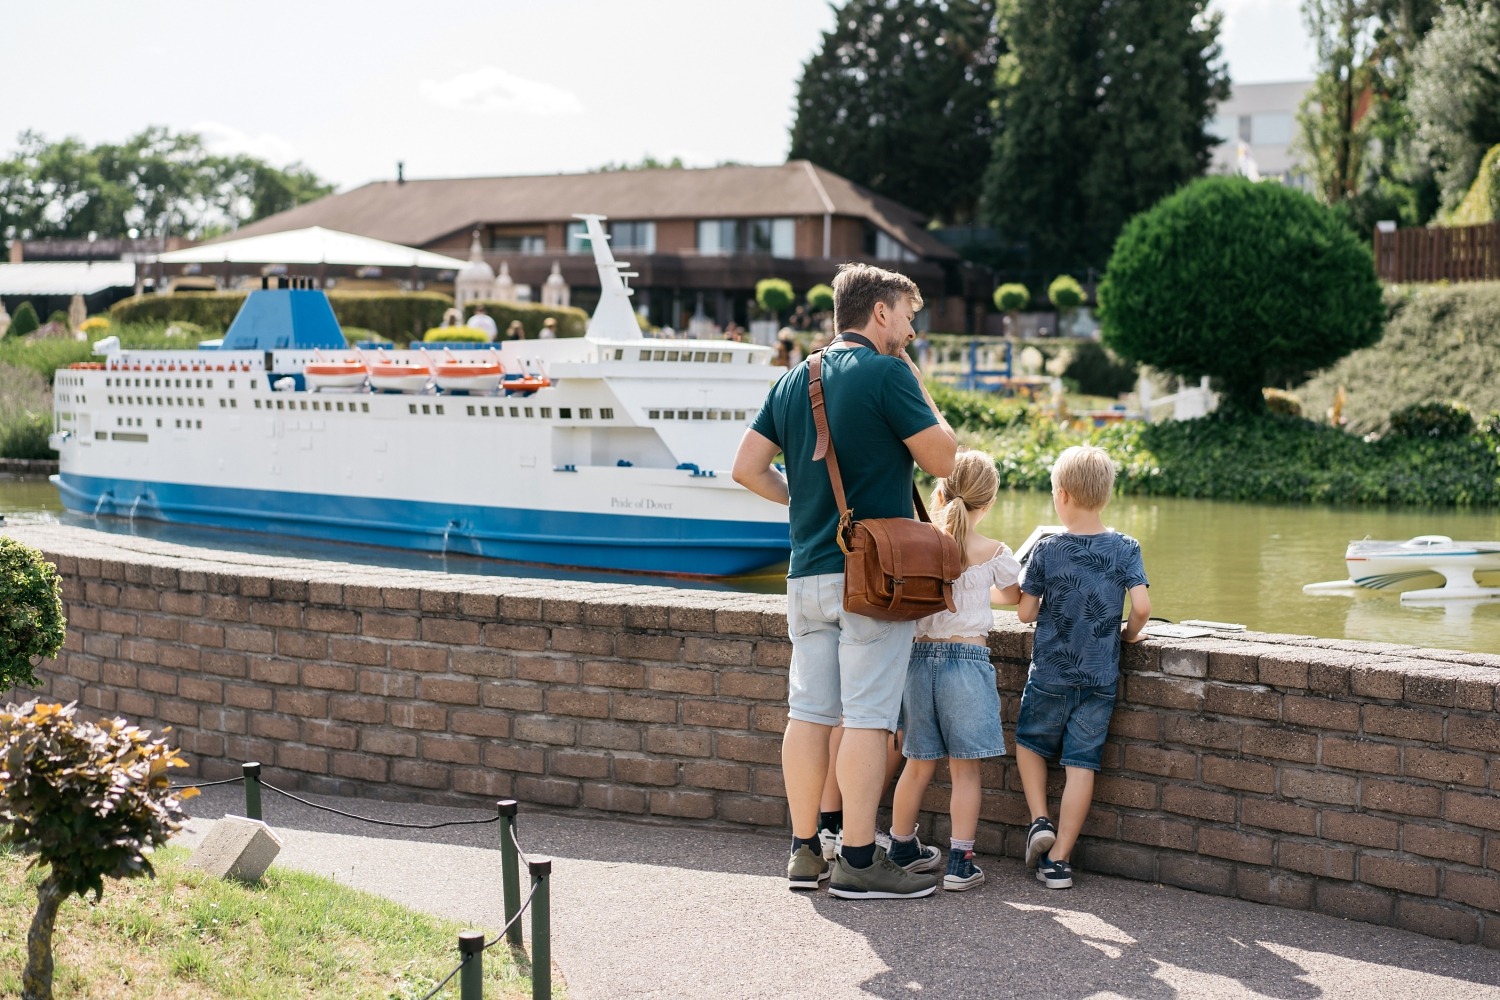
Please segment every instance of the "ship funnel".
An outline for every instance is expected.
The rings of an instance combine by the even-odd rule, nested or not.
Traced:
[[[606,217],[592,214],[575,214],[574,218],[584,221],[586,230],[584,237],[590,242],[600,279],[601,291],[599,301],[588,326],[587,335],[591,339],[612,341],[639,340],[643,337],[630,299],[632,292],[624,279],[635,273],[622,270],[629,265],[615,260],[602,224]]]

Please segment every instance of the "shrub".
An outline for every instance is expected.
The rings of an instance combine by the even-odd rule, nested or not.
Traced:
[[[1080,393],[1093,396],[1115,397],[1134,388],[1138,378],[1138,370],[1136,366],[1120,359],[1096,341],[1082,341],[1073,349],[1072,356],[1063,372],[1063,377],[1073,382]]]
[[[52,427],[52,404],[46,376],[38,372],[0,363],[0,457],[23,459],[46,459],[54,456],[48,444],[48,437]]]
[[[1337,212],[1288,187],[1226,176],[1197,180],[1131,220],[1116,243],[1098,294],[1104,342],[1120,355],[1184,377],[1213,376],[1220,382],[1228,409],[1264,412],[1263,385],[1296,381],[1379,339],[1384,309],[1370,251],[1342,222]]]
[[[11,337],[24,337],[36,331],[41,325],[38,315],[30,300],[22,302],[13,315],[7,334]]]
[[[245,292],[208,292],[204,293],[136,295],[116,303],[109,309],[112,324],[152,324],[161,326],[174,322],[189,322],[221,332],[226,331],[246,298]]]
[[[1474,433],[1475,421],[1469,409],[1461,404],[1449,402],[1429,402],[1409,405],[1392,412],[1390,416],[1390,431],[1396,436],[1410,438],[1460,438]]]
[[[76,707],[30,702],[0,713],[0,820],[7,824],[2,841],[33,856],[33,867],[47,866],[47,873],[37,885],[38,905],[30,928],[22,996],[39,1000],[52,997],[52,937],[59,905],[70,895],[93,893],[96,900],[102,897],[104,878],[155,876],[147,849],[165,844],[186,819],[180,801],[169,786],[168,770],[186,766],[174,748],[120,718],[96,724],[76,720]],[[196,795],[196,789],[187,789],[181,797]]]
[[[373,330],[394,341],[406,343],[424,330],[440,325],[444,311],[452,305],[451,297],[437,293],[421,292],[342,292],[336,290],[326,293],[339,325]],[[223,333],[231,325],[246,297],[245,292],[215,292],[175,295],[144,295],[125,299],[110,308],[111,319],[116,323],[155,323],[188,322]]]
[[[1013,313],[1026,308],[1030,302],[1030,293],[1025,285],[1017,283],[1005,283],[996,288],[993,294],[993,300],[997,309],[1006,313]]]
[[[1274,414],[1291,417],[1301,417],[1303,413],[1303,407],[1300,399],[1293,393],[1271,387],[1262,389],[1267,411]]]
[[[761,309],[778,319],[781,313],[795,303],[795,296],[791,284],[783,279],[773,278],[759,280],[755,287],[756,302]]]
[[[1500,218],[1500,143],[1489,149],[1480,163],[1477,175],[1468,192],[1448,222],[1455,225],[1469,225],[1493,222]]]
[[[438,327],[427,330],[423,338],[423,342],[488,342],[488,335],[483,331],[466,326],[456,327]]]
[[[809,311],[813,313],[827,312],[832,310],[834,306],[834,293],[830,285],[821,283],[813,286],[807,291],[806,300]]]
[[[1060,310],[1065,311],[1076,309],[1084,303],[1084,294],[1081,286],[1077,280],[1068,275],[1063,275],[1056,278],[1048,287],[1048,297],[1052,304]]]
[[[8,536],[0,535],[0,686],[9,687],[15,684],[37,685],[34,669],[37,659],[54,659],[65,640],[65,621],[61,599],[61,586],[55,565],[44,560],[41,552]]]
[[[511,322],[517,320],[521,321],[528,339],[536,339],[546,318],[556,319],[556,334],[557,338],[582,336],[586,333],[589,320],[588,314],[581,309],[573,307],[554,307],[527,303],[483,301],[486,311],[495,321],[500,332],[506,330]],[[465,306],[465,317],[472,315],[473,308],[479,302],[471,302]],[[437,325],[440,318],[431,325]]]

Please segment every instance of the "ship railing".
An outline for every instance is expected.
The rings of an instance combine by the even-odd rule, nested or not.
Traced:
[[[460,1000],[483,1000],[483,952],[505,940],[515,951],[524,948],[521,916],[529,911],[532,937],[530,958],[533,1000],[548,1000],[551,996],[550,857],[529,857],[519,845],[517,834],[518,801],[510,798],[497,801],[495,817],[430,823],[408,823],[362,816],[311,801],[262,780],[260,762],[245,762],[238,778],[172,785],[174,789],[195,789],[241,782],[245,800],[245,818],[262,821],[262,791],[266,789],[307,807],[376,826],[421,830],[498,823],[501,858],[501,884],[506,923],[489,940],[481,930],[466,930],[458,935],[459,962],[421,1000],[432,1000],[457,976],[459,980]],[[519,868],[524,863],[531,880],[530,891],[523,900],[520,894]]]

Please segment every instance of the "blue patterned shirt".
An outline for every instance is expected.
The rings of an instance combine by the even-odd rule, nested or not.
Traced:
[[[1021,591],[1041,599],[1034,636],[1031,677],[1041,683],[1071,686],[1106,686],[1118,680],[1122,611],[1128,590],[1147,583],[1138,541],[1112,530],[1090,535],[1063,533],[1042,539],[1032,550],[1021,580]]]

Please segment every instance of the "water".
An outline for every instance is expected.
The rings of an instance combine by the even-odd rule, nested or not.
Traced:
[[[1348,577],[1342,557],[1348,541],[1360,538],[1406,539],[1420,534],[1445,534],[1460,540],[1500,540],[1500,511],[1480,511],[1272,506],[1179,499],[1116,498],[1105,512],[1105,523],[1141,540],[1155,615],[1173,620],[1192,618],[1243,623],[1252,630],[1381,641],[1500,654],[1500,603],[1457,602],[1445,607],[1403,608],[1394,594],[1359,590],[1354,596],[1302,594],[1303,584]],[[784,592],[784,581],[776,574],[712,582],[613,574],[569,572],[449,555],[431,555],[331,543],[289,542],[254,534],[169,526],[145,519],[92,518],[63,513],[55,490],[44,480],[0,476],[0,511],[13,521],[53,520],[203,547],[479,575],[601,580],[762,593]],[[1037,524],[1057,523],[1048,495],[1043,493],[1004,493],[983,526],[984,532],[1017,547]]]

